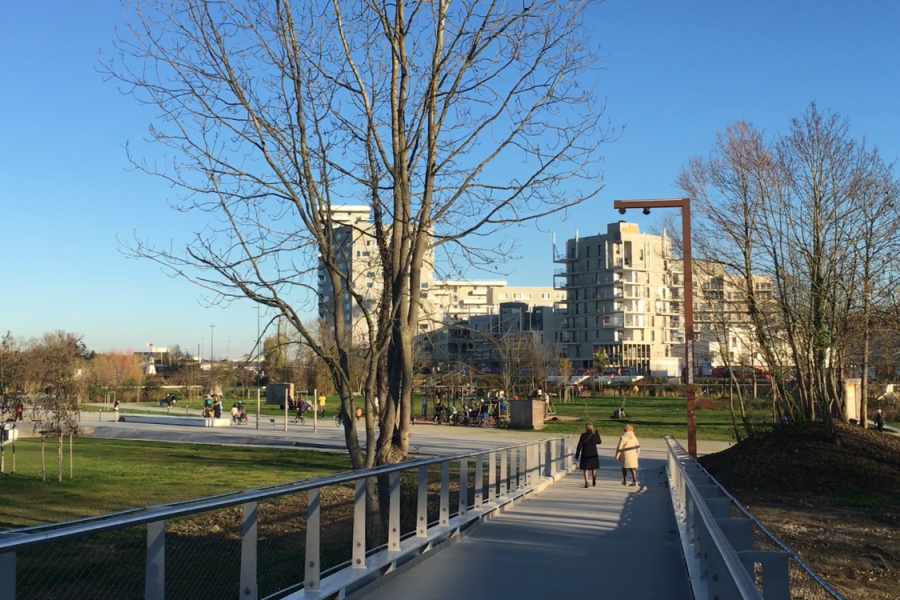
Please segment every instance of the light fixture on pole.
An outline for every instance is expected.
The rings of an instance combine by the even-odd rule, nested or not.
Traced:
[[[692,457],[697,458],[696,421],[696,397],[694,381],[694,339],[693,316],[692,265],[691,240],[690,198],[679,198],[675,199],[615,200],[613,206],[623,215],[628,208],[641,209],[646,216],[652,208],[680,208],[682,216],[683,242],[682,252],[683,256],[683,269],[684,291],[682,301],[684,306],[685,346],[685,376],[687,387],[686,399],[688,451]]]

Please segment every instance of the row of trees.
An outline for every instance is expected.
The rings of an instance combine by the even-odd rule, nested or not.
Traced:
[[[739,122],[719,133],[710,156],[690,159],[676,183],[693,201],[695,257],[722,265],[739,283],[756,348],[769,368],[775,393],[771,411],[774,422],[802,422],[844,413],[844,380],[852,366],[862,376],[870,365],[873,334],[893,348],[897,339],[884,333],[898,331],[900,269],[894,259],[900,249],[900,202],[900,186],[893,164],[886,163],[876,148],[851,135],[849,120],[813,105],[782,134],[769,136],[749,123]],[[753,420],[742,402],[739,419],[744,433],[753,432]],[[867,423],[867,377],[862,377],[862,424]],[[761,291],[761,277],[772,286],[771,293]]]

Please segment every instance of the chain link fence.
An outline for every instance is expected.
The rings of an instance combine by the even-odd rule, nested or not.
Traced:
[[[747,519],[751,521],[752,541],[752,550],[757,551],[782,552],[787,553],[788,559],[789,592],[791,600],[846,600],[843,596],[832,587],[808,565],[788,546],[777,537],[733,497],[728,495],[731,502],[731,518],[736,519]],[[758,572],[755,579],[761,592],[760,577]]]
[[[790,586],[790,599],[795,600],[845,600],[843,596],[827,583],[788,546],[778,538],[760,522],[735,499],[731,498],[733,502],[731,512],[733,519],[749,519],[752,523],[752,530],[753,550],[777,552],[784,552],[788,554],[788,567]]]
[[[17,565],[16,598],[20,600],[47,600],[59,598],[78,598],[88,600],[141,600],[144,596],[144,560],[146,549],[146,526],[139,526],[99,533],[92,536],[65,540],[55,544],[32,547],[16,554]]]

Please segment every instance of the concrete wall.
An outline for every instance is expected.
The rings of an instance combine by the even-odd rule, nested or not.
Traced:
[[[294,384],[290,383],[268,383],[266,387],[266,404],[268,405],[272,404],[277,405],[284,405],[285,401],[285,390],[287,390],[288,396],[290,398],[295,398]]]
[[[512,429],[530,429],[539,430],[544,428],[545,405],[543,401],[535,400],[520,400],[509,402],[510,410],[510,423],[509,427]]]

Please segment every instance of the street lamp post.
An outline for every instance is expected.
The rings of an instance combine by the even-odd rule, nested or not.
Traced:
[[[643,209],[644,214],[649,214],[651,208],[680,208],[682,217],[683,241],[683,261],[684,297],[682,301],[684,306],[685,334],[685,355],[687,392],[686,396],[688,451],[692,457],[697,458],[696,423],[696,397],[694,381],[694,334],[693,311],[692,268],[690,207],[690,198],[679,198],[675,199],[623,200],[614,200],[614,208],[623,214],[630,208]]]

